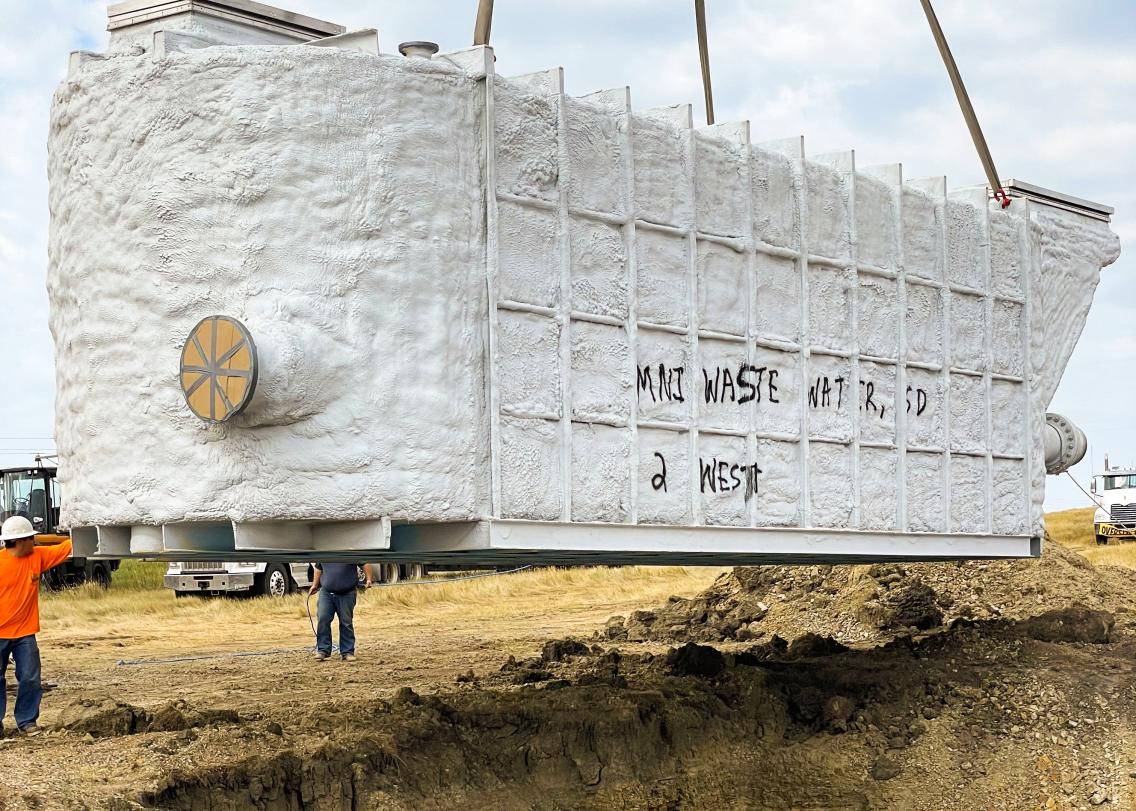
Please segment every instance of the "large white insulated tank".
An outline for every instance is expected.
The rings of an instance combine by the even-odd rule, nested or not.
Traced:
[[[108,53],[77,53],[52,105],[50,291],[58,373],[57,434],[66,521],[79,543],[103,554],[266,556],[310,552],[415,558],[688,561],[906,559],[1036,554],[1044,492],[1044,416],[1085,320],[1100,272],[1120,251],[1105,207],[1016,182],[1005,211],[981,188],[949,192],[944,179],[904,180],[899,166],[857,167],[852,153],[807,156],[800,138],[761,144],[747,123],[692,128],[690,106],[636,111],[627,89],[567,97],[560,70],[509,78],[495,75],[490,48],[412,57],[379,53],[375,32],[356,32],[248,2],[133,3],[112,7]],[[247,405],[224,421],[184,391],[208,341],[194,327],[216,315],[237,323],[255,363]]]

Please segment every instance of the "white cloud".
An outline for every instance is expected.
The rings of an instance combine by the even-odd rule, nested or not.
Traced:
[[[1099,346],[1100,354],[1108,361],[1132,361],[1136,365],[1136,335],[1128,334],[1120,334],[1110,340],[1106,340]]]

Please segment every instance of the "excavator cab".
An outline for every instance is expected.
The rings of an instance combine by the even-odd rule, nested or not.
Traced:
[[[0,470],[0,520],[15,515],[21,515],[29,519],[38,532],[44,534],[55,534],[59,517],[59,499],[55,467],[26,467]]]
[[[0,469],[0,521],[14,515],[22,515],[30,520],[37,533],[36,540],[37,545],[53,544],[63,541],[68,534],[59,530],[60,494],[55,467],[34,466],[18,468]],[[103,587],[108,587],[113,573],[119,566],[119,560],[74,557],[46,572],[41,581],[44,587],[51,590],[93,582]]]

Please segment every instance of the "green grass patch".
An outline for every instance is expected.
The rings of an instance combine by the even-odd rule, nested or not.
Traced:
[[[111,589],[115,591],[145,591],[163,588],[163,579],[167,566],[166,562],[127,559],[122,561],[120,567],[112,576]]]

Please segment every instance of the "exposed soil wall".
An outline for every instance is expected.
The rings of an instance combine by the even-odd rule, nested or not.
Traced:
[[[603,623],[594,613],[575,636],[528,643],[514,657],[482,650],[504,621],[498,609],[483,615],[468,606],[459,637],[439,627],[431,639],[389,639],[364,650],[359,663],[319,663],[292,653],[227,661],[190,661],[108,673],[92,665],[68,675],[50,697],[49,734],[0,744],[0,808],[215,809],[706,809],[899,809],[903,811],[1136,808],[1136,574],[1093,565],[1054,545],[1041,560],[920,566],[737,569],[701,593]],[[539,609],[555,617],[555,599]],[[177,689],[194,697],[169,701]]]

